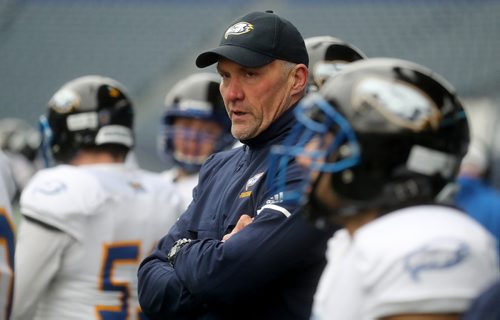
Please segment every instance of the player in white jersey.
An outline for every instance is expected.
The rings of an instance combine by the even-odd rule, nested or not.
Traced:
[[[473,298],[490,285],[498,276],[498,259],[495,252],[495,241],[490,234],[468,216],[453,208],[433,205],[421,206],[399,209],[383,216],[361,227],[351,234],[345,229],[338,231],[330,242],[327,253],[328,265],[323,274],[316,293],[314,307],[315,319],[328,319],[332,314],[341,319],[377,319],[385,316],[406,314],[439,313],[459,314],[468,308]]]
[[[226,111],[222,98],[219,91],[220,77],[215,73],[195,73],[177,82],[166,95],[164,103],[165,109],[158,141],[158,150],[161,158],[174,166],[162,173],[165,178],[174,182],[185,203],[186,208],[192,200],[192,192],[198,181],[198,173],[202,165],[210,155],[233,146],[234,139],[231,133],[231,123]]]
[[[416,319],[457,320],[476,296],[500,278],[500,272],[495,239],[489,232],[463,212],[444,203],[452,201],[452,196],[447,192],[456,175],[460,161],[466,151],[469,139],[468,122],[461,104],[450,85],[427,68],[403,60],[384,58],[375,58],[353,62],[327,81],[319,91],[306,96],[297,109],[296,116],[299,122],[290,135],[303,143],[278,145],[273,152],[273,167],[285,175],[287,158],[296,157],[310,172],[311,179],[295,192],[283,195],[285,200],[303,202],[303,212],[319,227],[333,226],[342,227],[330,241],[327,256],[328,261],[315,294],[312,319],[366,320],[370,319],[412,320]]]
[[[53,158],[59,163],[55,167],[41,170],[34,176],[21,195],[21,210],[23,217],[18,236],[16,259],[18,276],[16,280],[13,319],[87,319],[143,319],[137,299],[137,269],[139,264],[150,252],[159,238],[168,230],[182,210],[181,201],[174,191],[172,185],[158,174],[140,169],[131,161],[126,161],[127,154],[134,144],[133,129],[133,106],[122,85],[113,79],[94,75],[77,78],[67,83],[54,94],[48,105],[48,116],[40,121],[45,130],[43,137],[45,159]]]
[[[13,289],[14,283],[14,263],[15,241],[15,227],[13,219],[11,203],[16,193],[16,186],[13,174],[10,168],[9,160],[5,154],[0,149],[0,319],[6,320],[10,319],[10,315],[12,306]]]

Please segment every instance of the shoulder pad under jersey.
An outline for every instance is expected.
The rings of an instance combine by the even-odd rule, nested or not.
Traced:
[[[78,239],[81,238],[81,223],[86,217],[95,213],[97,208],[102,205],[109,196],[94,176],[73,166],[61,165],[54,168],[40,170],[33,178],[22,193],[20,201],[22,214],[44,223],[65,232]]]
[[[13,200],[16,193],[16,189],[17,189],[13,174],[13,173],[9,164],[9,160],[2,150],[0,150],[0,178],[3,182],[5,186],[8,195],[9,201]]]

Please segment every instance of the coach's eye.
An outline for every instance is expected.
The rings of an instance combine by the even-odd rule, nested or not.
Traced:
[[[247,78],[253,77],[257,75],[257,73],[252,71],[248,71],[246,72],[245,73],[245,77],[249,77]]]

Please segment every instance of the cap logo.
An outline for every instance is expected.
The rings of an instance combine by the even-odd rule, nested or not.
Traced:
[[[226,39],[231,35],[239,35],[247,33],[253,30],[254,26],[250,23],[242,21],[237,23],[233,25],[228,28],[224,35],[225,40]]]

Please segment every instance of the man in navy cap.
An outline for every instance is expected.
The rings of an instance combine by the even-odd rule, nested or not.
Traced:
[[[299,204],[287,201],[287,189],[303,182],[309,173],[292,162],[294,168],[286,178],[286,189],[271,193],[264,180],[272,178],[268,166],[268,156],[272,145],[283,141],[295,122],[293,111],[297,103],[304,95],[308,77],[308,56],[303,38],[293,24],[271,12],[252,12],[232,22],[223,34],[219,46],[198,56],[196,63],[200,69],[216,63],[221,78],[220,91],[231,122],[231,134],[241,142],[243,146],[215,154],[208,159],[201,169],[198,184],[193,193],[193,201],[167,235],[162,238],[152,254],[142,262],[138,273],[140,302],[144,312],[152,319],[241,319],[309,319],[314,292],[325,263],[324,252],[331,232],[318,230],[307,222],[300,213]]]

